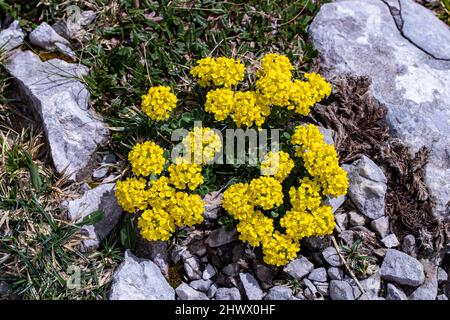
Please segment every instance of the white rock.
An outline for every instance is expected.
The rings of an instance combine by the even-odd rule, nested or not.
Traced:
[[[347,214],[345,213],[341,213],[343,214],[339,214],[335,215],[336,226],[338,230],[338,232],[342,232],[343,231],[347,228],[348,218]]]
[[[372,221],[371,222],[371,226],[372,230],[376,232],[382,238],[386,237],[388,235],[389,231],[389,218],[386,216],[385,216]]]
[[[420,286],[409,296],[409,300],[435,300],[438,292],[437,267],[428,261],[422,261],[425,271],[425,279],[424,283]]]
[[[377,100],[387,107],[386,123],[390,126],[392,134],[402,140],[410,146],[412,152],[416,152],[424,145],[432,151],[425,168],[425,181],[435,203],[434,213],[443,216],[449,215],[450,187],[450,104],[450,59],[449,28],[428,10],[415,4],[410,0],[401,0],[401,16],[407,37],[402,35],[387,5],[379,0],[354,0],[328,3],[322,6],[309,28],[309,35],[322,60],[323,74],[328,77],[344,74],[370,77],[371,81],[370,91]]]
[[[207,292],[213,283],[211,280],[207,280],[201,279],[199,280],[195,280],[190,283],[189,286],[196,290],[198,290],[203,292]]]
[[[193,256],[188,258],[187,258],[184,263],[184,269],[188,278],[191,280],[197,280],[202,279],[202,275],[203,273],[201,269],[201,264],[198,258]]]
[[[352,226],[361,226],[365,224],[366,220],[364,216],[360,214],[355,211],[351,211],[348,213],[349,219],[349,221]]]
[[[385,237],[381,240],[386,248],[392,248],[396,247],[400,244],[395,234],[391,234]]]
[[[348,282],[344,281],[337,280],[333,280],[330,282],[329,291],[331,300],[355,300],[352,287]]]
[[[439,267],[438,269],[438,273],[437,278],[438,276],[438,282],[439,284],[443,282],[448,281],[448,275],[447,273],[443,268]]]
[[[75,180],[82,177],[84,171],[98,147],[107,143],[109,132],[105,125],[94,112],[88,109],[89,93],[84,84],[77,80],[88,73],[87,68],[78,64],[70,64],[57,59],[42,62],[39,57],[30,51],[15,53],[7,62],[6,68],[18,83],[20,95],[41,118],[49,145],[53,162],[58,173],[66,173],[70,180]]]
[[[290,262],[284,267],[283,271],[290,275],[292,277],[297,280],[300,280],[307,275],[313,270],[314,266],[308,259],[302,256],[301,257]]]
[[[218,288],[215,295],[215,299],[218,300],[241,300],[241,296],[239,290],[236,288]]]
[[[221,209],[223,197],[223,193],[216,192],[212,192],[205,195],[205,196],[203,200],[205,201],[205,210],[203,214],[206,219],[209,219],[214,220],[218,218],[218,214]]]
[[[327,280],[327,272],[325,268],[323,267],[319,268],[317,268],[311,271],[309,275],[308,274],[308,279],[312,281],[322,282],[326,282]]]
[[[157,266],[152,261],[136,258],[128,249],[125,253],[125,259],[115,272],[113,278],[110,296],[110,300],[175,300],[175,290],[169,285]]]
[[[206,280],[213,278],[216,274],[216,271],[214,267],[210,264],[208,264],[205,268],[204,272],[203,270],[202,278]]]
[[[406,295],[403,291],[392,284],[388,283],[390,284],[387,284],[387,292],[386,299],[389,300],[407,300],[407,296]]]
[[[32,44],[48,51],[58,51],[71,57],[76,57],[70,47],[70,42],[64,38],[59,35],[52,27],[45,22],[43,22],[34,30],[30,33],[29,38]]]
[[[250,274],[248,273],[240,273],[239,277],[244,288],[248,300],[262,300],[264,294],[256,279]]]
[[[348,169],[349,186],[348,195],[352,201],[363,215],[371,219],[377,219],[384,216],[385,204],[385,196],[387,188],[387,180],[382,170],[371,160],[365,156],[362,156],[361,158],[354,162],[352,164]]]
[[[393,281],[397,283],[402,285],[415,286],[419,286],[424,282],[425,278],[423,267],[421,263],[416,259],[400,251],[392,249],[388,249],[380,270],[380,274],[382,278],[389,281]]]
[[[322,255],[327,262],[331,265],[330,266],[336,267],[340,267],[342,264],[342,262],[335,248],[333,247],[329,247],[324,250],[323,249]]]
[[[97,211],[103,212],[103,218],[93,225],[82,226],[83,232],[90,238],[82,241],[81,246],[82,251],[91,251],[96,249],[99,247],[100,243],[111,231],[117,224],[122,212],[122,210],[118,203],[114,193],[115,188],[115,184],[104,184],[92,189],[86,191],[82,197],[68,202],[68,218],[75,223],[81,222],[84,218]]]
[[[376,300],[378,299],[378,295],[381,285],[381,280],[380,275],[379,273],[375,273],[375,274],[366,279],[360,281],[360,283],[364,290],[366,294],[368,299],[372,300]]]
[[[285,286],[273,286],[268,292],[264,299],[265,300],[289,300],[293,297],[293,293],[291,289],[289,287]]]
[[[19,21],[13,21],[7,29],[0,31],[0,51],[4,52],[8,52],[16,48],[22,46],[25,35],[21,28],[20,29]]]
[[[196,290],[191,287],[185,283],[183,283],[177,287],[175,291],[177,295],[180,300],[209,300],[206,294],[202,292]]]

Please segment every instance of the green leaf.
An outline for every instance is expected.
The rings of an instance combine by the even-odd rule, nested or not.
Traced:
[[[42,180],[39,174],[38,168],[33,161],[31,156],[30,155],[27,151],[23,151],[24,154],[26,159],[26,163],[28,167],[31,176],[33,187],[34,187],[36,191],[40,191],[43,185]]]
[[[120,232],[120,236],[121,244],[127,249],[133,250],[135,246],[137,237],[135,229],[133,223],[130,216],[126,215],[124,218]]]
[[[79,223],[76,225],[78,226],[93,225],[102,220],[104,216],[104,212],[102,210],[98,210],[93,212],[87,216]]]

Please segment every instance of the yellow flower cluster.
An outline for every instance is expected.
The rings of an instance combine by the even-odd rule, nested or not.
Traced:
[[[223,87],[229,88],[234,85],[235,85],[244,80],[244,76],[245,68],[241,61],[224,57],[214,58],[208,57],[198,61],[196,66],[191,71],[191,75],[198,79],[196,80],[200,86],[205,87],[210,85],[214,85],[218,87]]]
[[[214,114],[215,120],[220,121],[225,120],[228,116],[233,110],[234,106],[234,93],[231,89],[223,88],[212,90],[207,93],[205,107],[206,112]]]
[[[258,79],[256,83],[257,92],[260,96],[261,103],[275,106],[286,107],[290,110],[295,110],[295,112],[304,116],[308,115],[311,109],[315,104],[331,94],[331,86],[319,75],[315,73],[303,75],[307,81],[296,80],[292,81],[292,73],[293,67],[287,57],[276,54],[268,54],[261,60],[261,68],[257,73]]]
[[[213,161],[217,153],[221,151],[222,144],[221,137],[213,129],[209,128],[195,127],[182,141],[187,153],[190,157],[189,156],[190,161],[199,164],[207,164]]]
[[[297,127],[295,132],[290,142],[297,147],[296,152],[296,156],[303,158],[305,168],[314,179],[319,182],[324,194],[337,197],[346,193],[348,186],[348,180],[346,171],[339,167],[338,156],[334,146],[326,144],[323,139],[323,136],[317,126],[311,125],[302,125]]]
[[[288,177],[295,165],[287,152],[269,152],[261,164],[261,171],[264,176],[254,179],[249,184],[239,183],[231,186],[225,191],[222,206],[238,221],[237,229],[240,234],[240,239],[255,247],[261,245],[266,263],[280,266],[285,264],[296,257],[300,248],[299,241],[305,237],[326,235],[332,233],[335,223],[332,207],[327,205],[321,205],[324,195],[340,196],[346,193],[348,185],[346,173],[339,165],[334,147],[326,144],[317,126],[310,125],[297,127],[291,141],[296,146],[295,155],[303,159],[304,165],[308,175],[300,179],[300,187],[291,186],[288,194],[291,207],[279,220],[279,226],[284,229],[284,233],[276,230],[274,220],[265,215],[271,210],[282,205],[284,198],[282,182]],[[273,173],[273,168],[278,169],[273,177],[268,175]]]
[[[203,221],[204,203],[199,195],[179,191],[187,188],[193,191],[205,180],[201,173],[202,169],[200,165],[188,163],[182,159],[178,159],[164,171],[164,163],[163,150],[152,142],[148,141],[143,144],[136,145],[130,153],[129,157],[133,167],[133,172],[137,175],[149,176],[151,174],[159,175],[166,171],[169,176],[151,177],[149,184],[145,178],[129,178],[117,182],[115,192],[119,205],[127,212],[136,213],[139,209],[142,213],[138,220],[138,227],[143,237],[149,241],[162,240],[168,240],[177,227],[194,225]]]
[[[265,156],[261,164],[261,174],[265,176],[272,176],[276,179],[281,182],[287,177],[288,177],[295,165],[294,160],[290,159],[289,154],[283,151],[278,152],[268,152]]]
[[[141,107],[144,112],[153,120],[161,121],[166,119],[170,117],[170,113],[176,106],[177,102],[177,98],[171,91],[171,87],[161,86],[156,86],[150,88],[147,94],[142,97]]]
[[[254,205],[260,207],[265,210],[269,210],[275,207],[277,207],[283,204],[283,197],[282,186],[280,182],[272,177],[264,176],[257,179],[252,180],[249,185],[249,191],[253,196],[254,201]]]
[[[137,210],[135,209],[143,210],[147,208],[148,204],[148,192],[145,190],[146,186],[146,181],[142,178],[138,179],[134,178],[127,178],[126,180],[116,182],[116,188],[115,193],[119,204],[126,212],[133,213]]]
[[[166,160],[164,156],[164,150],[152,141],[147,141],[145,142],[136,144],[133,148],[128,155],[128,159],[132,166],[132,170],[136,175],[141,176],[148,176],[152,174],[159,175],[163,171]]]
[[[308,115],[313,106],[331,93],[331,86],[320,75],[313,73],[304,75],[306,81],[296,80],[292,81],[292,74],[293,66],[286,56],[270,53],[261,58],[261,68],[256,72],[257,80],[255,85],[256,91],[239,92],[235,93],[231,90],[231,86],[237,84],[244,79],[244,67],[242,63],[228,58],[207,58],[199,60],[196,66],[191,70],[191,74],[198,79],[199,85],[203,87],[213,84],[222,88],[216,89],[208,92],[205,107],[205,111],[213,114],[217,121],[225,120],[229,114],[238,127],[245,126],[250,127],[254,125],[261,127],[271,112],[271,106],[285,107],[304,116]]]
[[[194,190],[205,181],[201,173],[202,169],[201,165],[197,164],[181,158],[175,160],[175,162],[168,167],[168,171],[170,175],[169,182],[173,185],[178,189],[183,190],[187,188]]]

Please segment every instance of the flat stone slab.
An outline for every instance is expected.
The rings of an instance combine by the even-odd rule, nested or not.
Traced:
[[[450,214],[450,115],[450,59],[445,60],[450,54],[450,32],[448,27],[442,23],[427,9],[408,0],[401,0],[398,7],[403,21],[403,32],[399,28],[390,9],[396,1],[388,1],[391,6],[381,0],[349,0],[324,4],[310,26],[309,35],[321,58],[322,73],[327,77],[348,74],[359,76],[368,76],[372,81],[370,90],[374,97],[388,109],[386,120],[391,129],[392,134],[402,140],[410,146],[412,152],[416,152],[424,145],[432,151],[425,169],[425,181],[435,204],[434,213],[439,216],[446,216]],[[420,12],[420,19],[416,18]]]

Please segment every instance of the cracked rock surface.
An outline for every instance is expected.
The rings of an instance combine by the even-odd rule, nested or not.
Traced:
[[[450,54],[450,30],[427,9],[409,0],[344,0],[323,5],[311,25],[309,31],[310,36],[321,57],[322,73],[328,77],[345,74],[370,77],[372,83],[370,89],[374,97],[388,109],[386,120],[392,131],[393,135],[401,139],[410,146],[412,152],[417,152],[423,145],[430,149],[429,161],[425,168],[425,181],[435,204],[434,213],[439,216],[449,216],[450,190],[450,106],[450,60],[446,60]]]

